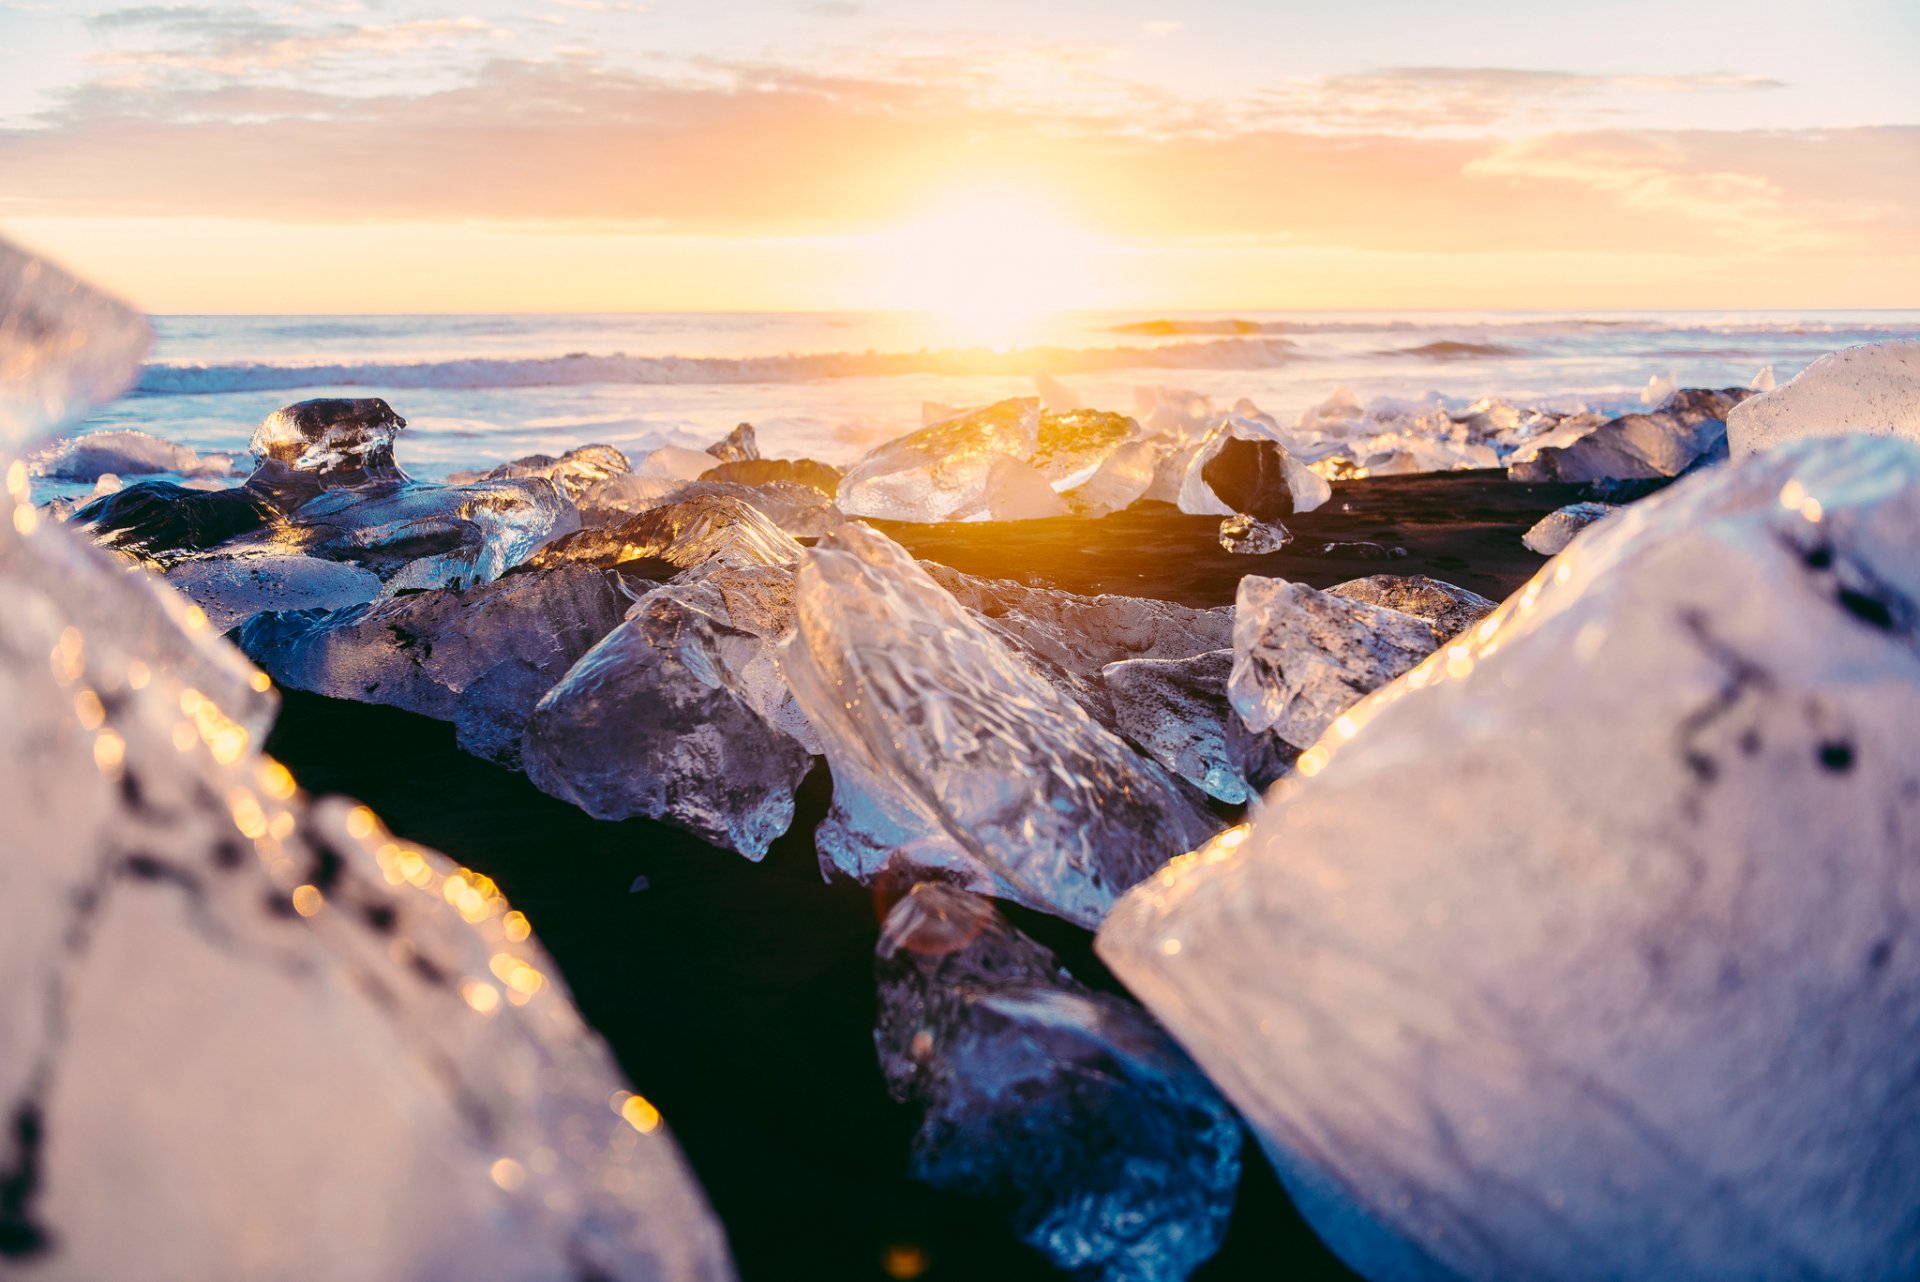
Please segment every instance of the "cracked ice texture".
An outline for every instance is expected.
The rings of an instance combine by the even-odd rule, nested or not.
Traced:
[[[987,487],[997,459],[1023,462],[1033,456],[1038,444],[1040,410],[1037,398],[1007,400],[985,408],[964,412],[873,448],[840,478],[837,502],[841,511],[852,516],[919,522],[952,520],[971,511],[983,511]]]
[[[1098,922],[1117,894],[1216,829],[1216,822],[1159,765],[1141,758],[1019,658],[897,545],[867,526],[851,523],[806,553],[797,578],[794,637],[785,644],[782,666],[796,700],[823,741],[834,777],[834,807],[816,835],[823,867],[870,881],[897,850],[922,867],[956,869],[969,885],[1090,926]]]
[[[1801,437],[1856,433],[1900,436],[1909,440],[1920,439],[1920,341],[1902,340],[1855,346],[1821,357],[1786,384],[1740,403],[1728,418],[1728,444],[1734,457],[1743,457]]]
[[[1183,862],[1118,905],[1099,938],[1099,952],[1183,1042],[1261,1132],[1304,1212],[1336,1249],[1372,1278],[1912,1278],[1920,1267],[1920,932],[1920,783],[1920,561],[1920,448],[1899,440],[1853,437],[1788,444],[1647,498],[1578,541],[1475,633],[1353,711],[1354,735],[1316,744],[1243,841]]]
[[[1239,585],[1234,616],[1234,663],[1228,691],[1234,708],[1249,731],[1270,731],[1296,748],[1307,748],[1354,703],[1413,668],[1442,643],[1435,625],[1418,616],[1279,579],[1245,576]]]
[[[1179,1282],[1215,1253],[1224,1235],[1240,1174],[1239,1120],[1190,1060],[1138,1005],[1089,990],[1062,969],[1051,953],[1013,927],[984,899],[947,885],[922,882],[891,909],[875,953],[880,1008],[873,1040],[893,1098],[923,1110],[911,1160],[912,1176],[939,1187],[988,1198],[1008,1208],[1020,1236],[1076,1277],[1114,1282]]]
[[[292,1278],[379,1282],[423,1278],[729,1278],[725,1241],[655,1113],[629,1108],[648,1134],[608,1109],[620,1079],[602,1043],[582,1024],[543,953],[488,881],[388,838],[368,813],[339,802],[306,803],[284,770],[255,752],[265,703],[250,670],[163,588],[33,513],[12,468],[0,509],[0,753],[0,806],[10,818],[0,895],[10,912],[0,954],[9,982],[0,992],[0,1173],[0,1264],[37,1278]],[[82,335],[102,306],[68,280],[24,271],[17,251],[0,246],[0,397],[9,444],[76,413],[129,375],[139,346],[91,348]]]

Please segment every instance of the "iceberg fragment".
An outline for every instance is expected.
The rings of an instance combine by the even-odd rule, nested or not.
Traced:
[[[1580,532],[1623,509],[1617,505],[1599,502],[1580,502],[1558,509],[1542,518],[1526,531],[1522,541],[1528,549],[1544,556],[1553,556],[1564,550]]]
[[[1100,671],[1118,732],[1168,769],[1221,801],[1236,805],[1249,799],[1248,783],[1227,750],[1227,722],[1233,715],[1226,689],[1233,665],[1233,652],[1229,647],[1182,659],[1132,659],[1109,664]]]
[[[1509,479],[1526,482],[1583,482],[1666,478],[1677,476],[1699,461],[1726,449],[1727,417],[1751,393],[1742,387],[1721,390],[1687,389],[1673,392],[1654,413],[1624,415],[1603,423],[1564,445],[1544,445],[1509,465]]]
[[[1292,539],[1292,533],[1278,522],[1260,520],[1245,514],[1238,514],[1221,519],[1218,541],[1227,552],[1248,555],[1263,555],[1282,550]]]
[[[1218,1250],[1232,1209],[1240,1170],[1241,1130],[1236,1116],[1181,1050],[1139,1007],[1118,997],[1091,992],[1071,977],[1047,950],[1011,926],[986,900],[947,885],[921,882],[890,910],[875,954],[880,1009],[873,1039],[893,1098],[919,1106],[921,1121],[910,1162],[913,1178],[1006,1206],[1020,1235],[1072,1276],[1104,1282],[1181,1282]]]
[[[594,486],[612,477],[631,474],[631,464],[623,452],[609,445],[590,444],[567,451],[559,457],[537,454],[518,459],[483,472],[459,471],[449,473],[447,480],[451,484],[539,477],[553,482],[569,500],[577,505]]]
[[[799,558],[801,545],[757,508],[730,494],[703,492],[646,509],[618,524],[583,529],[549,543],[526,563],[535,569],[567,564],[583,564],[611,568],[634,562],[662,561],[678,569],[687,569],[713,561],[734,566],[788,566]]]
[[[1332,496],[1330,483],[1293,455],[1277,432],[1260,420],[1231,416],[1222,420],[1187,458],[1176,502],[1183,512],[1225,516],[1241,514],[1268,521],[1314,510]]]
[[[761,457],[754,428],[750,423],[741,422],[725,438],[708,447],[705,452],[724,463],[739,463],[757,460]]]
[[[867,526],[849,523],[805,553],[796,585],[795,633],[783,648],[782,667],[797,701],[823,742],[834,777],[834,805],[816,837],[824,868],[870,881],[897,851],[920,867],[952,869],[969,884],[1089,926],[1098,922],[1115,894],[1218,826],[1161,767],[1140,757],[1019,659],[900,547]]]
[[[136,430],[98,431],[52,442],[31,452],[25,457],[30,475],[58,480],[93,482],[113,477],[166,474],[188,477],[215,477],[227,475],[233,463],[226,455],[200,456],[194,449]]]
[[[840,478],[837,505],[848,515],[914,522],[934,522],[952,519],[966,511],[983,511],[988,477],[996,460],[1008,457],[1021,462],[1033,456],[1038,442],[1040,415],[1038,399],[1024,397],[956,415],[874,448]]]
[[[1497,608],[1497,603],[1461,587],[1425,576],[1374,575],[1341,583],[1327,589],[1329,594],[1394,610],[1426,620],[1433,625],[1442,644],[1477,624]]]
[[[1729,447],[1735,457],[1746,456],[1792,440],[1849,433],[1880,434],[1920,440],[1920,340],[1897,340],[1851,347],[1823,356],[1783,385],[1740,403],[1728,417]]]
[[[1222,1085],[1261,1134],[1308,1220],[1368,1277],[1589,1279],[1911,1278],[1920,1267],[1920,1099],[1910,1087],[1920,1076],[1920,882],[1910,874],[1920,826],[1912,777],[1920,729],[1920,446],[1857,436],[1789,443],[1657,493],[1582,537],[1476,632],[1359,707],[1345,730],[1315,746],[1240,844],[1184,861],[1124,899],[1101,931],[1098,951]]]

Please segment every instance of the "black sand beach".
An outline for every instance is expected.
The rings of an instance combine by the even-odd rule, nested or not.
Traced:
[[[914,1184],[904,1176],[915,1118],[886,1098],[871,1041],[875,1007],[871,960],[880,908],[866,888],[820,880],[811,838],[831,792],[824,765],[806,780],[793,828],[758,865],[651,821],[597,822],[512,774],[458,751],[450,725],[398,711],[290,692],[267,747],[311,793],[344,792],[372,805],[394,831],[490,875],[532,920],[588,1019],[608,1041],[628,1077],[664,1112],[728,1232],[742,1278],[775,1282],[812,1278],[1034,1279],[1059,1276],[1011,1233],[996,1209]],[[1499,599],[1521,585],[1543,562],[1519,541],[1539,516],[1583,496],[1581,486],[1521,486],[1489,471],[1341,483],[1321,511],[1289,520],[1295,544],[1269,557],[1230,556],[1215,543],[1216,521],[1151,504],[1098,521],[1056,520],[1012,524],[884,527],[917,555],[970,572],[1081,592],[1123,592],[1205,606],[1231,604],[1239,577],[1254,572],[1323,586],[1371,573],[1428,574]],[[1297,1219],[1260,1152],[1249,1143],[1238,1203],[1224,1248],[1197,1279],[1350,1277]],[[1113,987],[1083,930],[1009,906],[1007,913],[1089,984]],[[1319,548],[1337,540],[1407,548],[1407,556],[1383,560],[1328,559]]]

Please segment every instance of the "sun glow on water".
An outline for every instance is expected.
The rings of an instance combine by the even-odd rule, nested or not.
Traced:
[[[1033,195],[1009,190],[975,190],[959,200],[944,202],[926,216],[871,238],[885,269],[878,297],[882,307],[922,313],[935,319],[934,331],[946,345],[1007,350],[1034,343],[1043,331],[1042,321],[1053,313],[1102,305],[1108,292],[1103,264],[1113,256],[1115,248]]]

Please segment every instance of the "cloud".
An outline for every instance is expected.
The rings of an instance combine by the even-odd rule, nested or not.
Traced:
[[[511,33],[476,17],[429,18],[381,24],[341,22],[298,24],[270,20],[247,8],[196,6],[174,7],[140,6],[108,11],[89,19],[89,26],[111,40],[130,38],[134,44],[95,51],[86,57],[91,64],[110,69],[119,82],[150,86],[184,74],[210,79],[235,81],[308,70],[328,64],[441,50],[473,42],[505,40]]]

